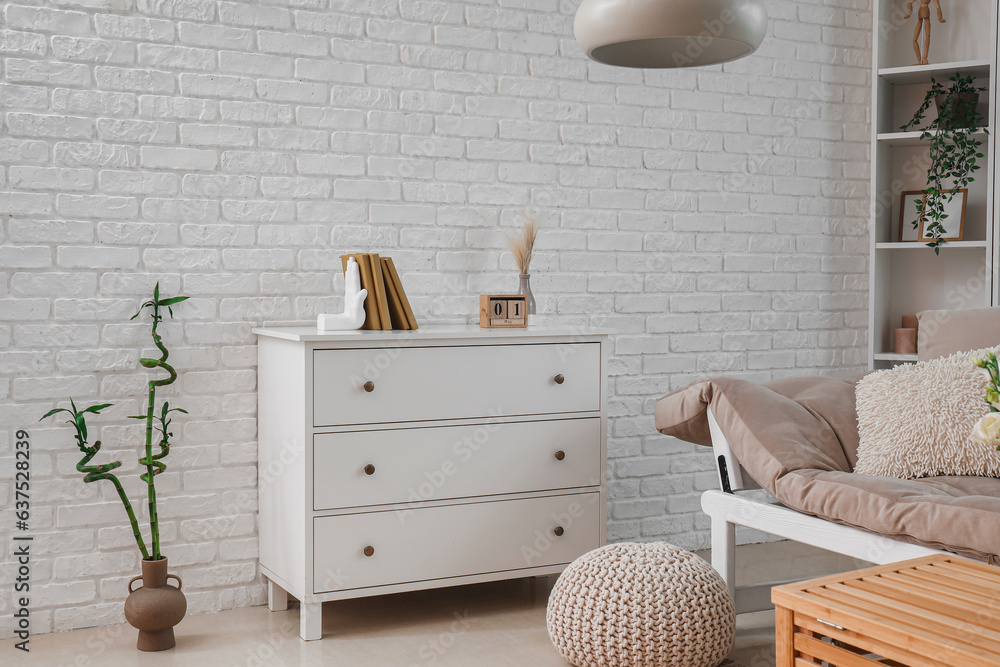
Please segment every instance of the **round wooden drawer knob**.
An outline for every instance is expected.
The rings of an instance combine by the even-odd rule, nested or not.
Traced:
[[[374,382],[370,381],[366,381],[363,386],[365,391],[370,393],[374,391],[375,387],[375,386]]]
[[[375,466],[372,464],[368,464],[364,467],[364,471],[366,475],[373,475],[375,472]]]
[[[556,526],[553,530],[554,533],[557,537],[561,537],[564,533],[565,532],[563,527],[561,526]]]
[[[564,460],[565,456],[565,452],[561,450],[559,450],[554,455],[556,459],[560,461]]]
[[[374,552],[375,552],[374,547],[369,545],[364,548],[363,552],[366,557],[370,557],[373,556]]]
[[[557,374],[554,378],[555,383],[560,385],[564,383],[565,379],[563,375],[561,374]]]

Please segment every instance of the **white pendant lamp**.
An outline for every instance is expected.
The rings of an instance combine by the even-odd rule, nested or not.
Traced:
[[[767,15],[763,0],[584,0],[576,13],[574,28],[575,37],[589,58],[607,65],[636,68],[670,68],[703,66],[731,61],[752,54],[763,41],[767,27]]]

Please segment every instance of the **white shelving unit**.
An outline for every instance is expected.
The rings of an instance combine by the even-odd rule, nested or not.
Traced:
[[[876,138],[878,142],[888,146],[898,147],[917,146],[922,146],[927,141],[921,138],[923,132],[919,131],[909,131],[901,132],[893,132],[879,133]],[[976,137],[981,141],[987,139],[987,133],[984,131],[977,131],[971,135]]]
[[[911,242],[886,242],[875,244],[876,250],[918,250],[927,247],[922,244]],[[979,241],[952,241],[946,245],[951,248],[986,248],[987,244],[985,240]]]
[[[1000,197],[995,186],[996,170],[998,11],[996,0],[972,0],[944,5],[946,24],[939,24],[932,10],[931,65],[912,65],[916,59],[911,45],[917,18],[904,19],[906,0],[875,0],[872,114],[872,208],[870,230],[870,287],[869,366],[877,369],[916,361],[916,355],[896,354],[893,349],[894,330],[901,326],[901,316],[929,309],[963,309],[1000,304],[998,256]],[[903,192],[925,189],[929,162],[928,141],[921,138],[921,131],[900,131],[921,103],[932,78],[943,82],[957,73],[974,76],[979,86],[988,86],[989,92],[981,97],[980,110],[986,118],[989,132],[978,132],[986,158],[969,189],[964,240],[944,244],[937,255],[923,243],[899,241],[900,201]],[[934,107],[927,113],[927,121],[933,120]]]
[[[879,353],[875,355],[875,360],[896,363],[909,363],[916,362],[918,358],[916,354],[883,353]]]
[[[878,76],[882,79],[892,84],[920,84],[928,81],[931,76],[938,78],[947,78],[959,72],[965,75],[973,74],[978,78],[989,76],[991,68],[991,60],[967,60],[969,61],[924,65],[916,65],[897,67],[879,67]]]

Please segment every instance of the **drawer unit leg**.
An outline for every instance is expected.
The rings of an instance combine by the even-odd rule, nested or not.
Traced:
[[[288,593],[273,581],[268,580],[268,609],[273,612],[287,610],[288,604]]]
[[[322,639],[322,603],[300,603],[300,635],[302,639],[308,641]]]

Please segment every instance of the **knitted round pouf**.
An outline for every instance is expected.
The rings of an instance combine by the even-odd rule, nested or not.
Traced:
[[[550,638],[563,657],[579,667],[714,667],[724,660],[732,646],[735,634],[735,606],[725,583],[710,565],[699,557],[664,542],[611,544],[585,554],[569,565],[556,582],[548,600],[547,625]]]

